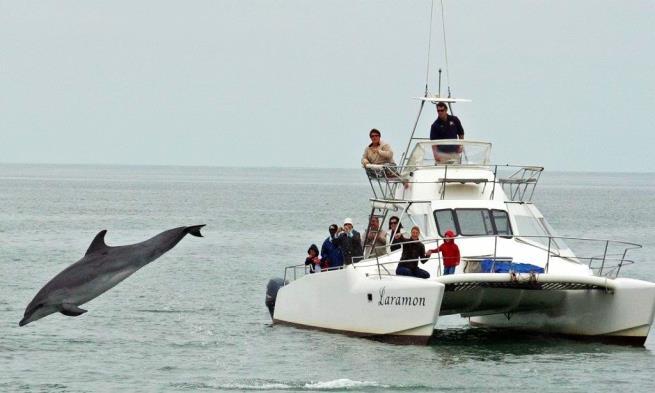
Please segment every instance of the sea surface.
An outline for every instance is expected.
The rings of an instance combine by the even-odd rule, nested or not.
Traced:
[[[429,346],[400,346],[339,335],[272,325],[264,302],[266,281],[284,274],[284,267],[303,262],[309,244],[322,242],[331,223],[340,223],[346,215],[353,218],[357,229],[364,231],[370,188],[361,170],[179,167],[14,165],[1,164],[0,173],[0,392],[176,392],[199,391],[512,392],[638,392],[655,391],[655,331],[642,348],[583,342],[538,335],[499,334],[471,328],[459,317],[443,318],[438,324],[443,330]],[[642,244],[644,248],[629,255],[636,263],[623,269],[622,276],[655,281],[655,174],[543,173],[533,200],[561,235],[618,239]],[[90,312],[74,319],[57,313],[24,327],[17,327],[25,308],[37,291],[59,271],[81,258],[94,236],[105,228],[108,245],[134,244],[172,227],[206,223],[204,238],[186,237],[176,247],[111,290],[82,307]]]

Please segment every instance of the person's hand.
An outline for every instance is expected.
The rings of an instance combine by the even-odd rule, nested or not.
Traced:
[[[401,235],[400,233],[396,233],[394,236],[394,239],[398,239],[402,236]]]

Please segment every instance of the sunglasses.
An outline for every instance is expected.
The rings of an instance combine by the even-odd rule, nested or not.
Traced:
[[[380,136],[381,135],[374,134],[369,137],[371,138],[375,138],[375,137],[379,138]]]
[[[391,226],[392,225],[395,225],[399,223],[396,221],[390,221]]]
[[[437,112],[445,112],[448,110],[444,109],[437,109]]]

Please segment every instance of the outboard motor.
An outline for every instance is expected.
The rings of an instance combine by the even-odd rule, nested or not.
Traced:
[[[273,278],[268,282],[267,286],[265,304],[270,312],[271,318],[273,318],[276,298],[278,291],[281,287],[285,285],[284,279],[280,278]]]

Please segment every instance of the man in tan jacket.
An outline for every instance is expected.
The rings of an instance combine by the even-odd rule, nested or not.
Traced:
[[[376,129],[372,129],[369,133],[370,138],[372,142],[366,148],[363,154],[361,162],[363,167],[365,167],[369,164],[388,164],[394,166],[396,165],[393,159],[393,152],[390,145],[381,141],[381,135],[380,131]]]

